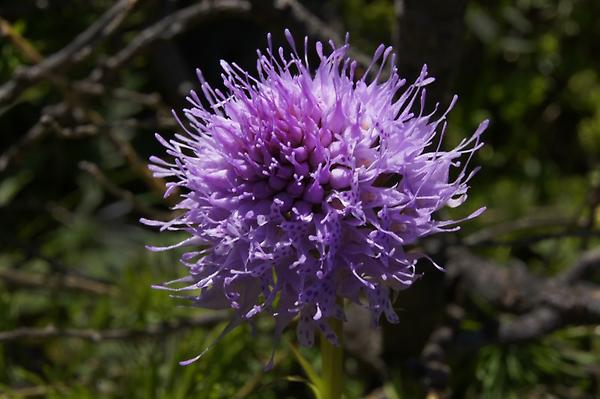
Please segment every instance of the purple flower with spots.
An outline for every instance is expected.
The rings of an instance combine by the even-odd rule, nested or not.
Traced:
[[[466,200],[469,181],[476,171],[467,172],[467,161],[481,145],[480,136],[488,124],[484,120],[475,133],[452,150],[443,150],[441,145],[446,125],[446,117],[456,100],[456,96],[446,111],[425,113],[425,87],[433,81],[424,66],[416,81],[409,85],[397,75],[391,47],[379,46],[368,69],[359,78],[357,63],[348,57],[348,42],[337,48],[331,41],[328,51],[321,42],[316,43],[317,66],[309,65],[306,37],[302,56],[286,29],[291,50],[273,49],[269,35],[267,53],[258,52],[257,73],[254,77],[234,63],[221,62],[224,91],[212,88],[198,72],[203,97],[192,91],[187,99],[191,107],[183,110],[187,122],[178,121],[185,132],[168,141],[157,135],[172,160],[151,157],[153,175],[170,179],[165,195],[180,192],[179,216],[169,222],[142,221],[165,230],[183,230],[190,238],[170,247],[152,250],[192,247],[180,260],[189,270],[188,276],[159,286],[168,290],[193,292],[188,297],[199,307],[234,310],[232,320],[223,335],[244,321],[252,321],[259,313],[269,313],[275,320],[274,338],[278,339],[287,325],[298,316],[297,335],[300,344],[312,346],[316,329],[336,345],[338,340],[327,320],[346,318],[340,303],[345,300],[363,304],[369,308],[375,325],[383,313],[391,324],[399,321],[390,301],[390,292],[405,289],[416,280],[415,262],[426,255],[405,250],[407,246],[430,234],[459,230],[458,221],[436,219],[435,212],[444,207],[457,207]],[[384,80],[381,74],[389,60],[391,70]],[[456,168],[455,178],[449,178],[450,169]],[[463,220],[480,215],[482,208]],[[468,159],[461,167],[463,155]]]

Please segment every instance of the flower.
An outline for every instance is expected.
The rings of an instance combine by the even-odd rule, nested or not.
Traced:
[[[459,160],[466,153],[469,159],[481,145],[479,139],[488,122],[483,122],[473,135],[448,152],[441,149],[447,115],[457,99],[439,116],[424,113],[425,87],[433,81],[425,65],[416,81],[401,91],[406,82],[397,75],[391,47],[379,46],[368,69],[357,79],[357,63],[347,57],[348,42],[325,52],[322,43],[316,42],[317,67],[311,71],[305,37],[304,56],[300,56],[288,30],[284,31],[292,50],[286,57],[284,48],[274,51],[269,34],[266,54],[258,51],[257,78],[234,63],[221,62],[225,92],[212,88],[198,71],[203,99],[193,90],[187,98],[191,107],[183,110],[187,123],[178,122],[186,132],[168,141],[156,135],[174,162],[151,157],[151,169],[156,177],[170,177],[165,196],[182,191],[177,207],[183,213],[169,222],[142,221],[165,230],[184,230],[190,237],[174,246],[152,250],[193,247],[180,258],[189,269],[189,275],[158,287],[178,291],[195,291],[190,298],[196,306],[215,309],[232,308],[235,314],[225,333],[244,321],[251,321],[260,313],[270,313],[275,319],[275,338],[279,338],[286,326],[298,315],[297,336],[301,345],[313,345],[315,329],[336,345],[337,337],[327,320],[345,318],[339,299],[366,303],[376,324],[383,313],[390,323],[399,322],[390,300],[390,292],[409,287],[418,276],[414,265],[425,254],[407,252],[406,246],[434,233],[458,230],[457,221],[436,219],[434,213],[445,206],[455,207],[466,201],[468,182],[475,172],[467,173],[468,160],[461,168]],[[387,79],[381,79],[383,68],[391,58],[391,72]],[[454,179],[449,178],[450,169],[459,168]],[[186,283],[181,288],[170,288],[173,283]],[[465,218],[478,216],[483,208]]]

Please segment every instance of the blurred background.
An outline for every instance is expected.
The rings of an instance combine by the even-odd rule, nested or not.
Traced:
[[[426,240],[422,244],[447,271],[443,274],[424,262],[424,277],[395,300],[401,323],[372,331],[362,309],[353,308],[346,329],[347,398],[597,398],[600,394],[600,233],[600,2],[591,0],[346,0],[313,1],[55,0],[1,0],[0,11],[0,398],[311,398],[310,380],[298,359],[306,359],[319,371],[318,349],[295,349],[293,326],[277,349],[273,371],[261,371],[271,352],[271,322],[265,318],[254,332],[239,327],[198,362],[183,368],[177,362],[194,356],[217,336],[225,324],[223,314],[184,307],[150,285],[182,276],[177,253],[149,253],[143,245],[177,243],[177,234],[159,234],[138,224],[139,217],[169,218],[169,203],[162,198],[163,182],[151,178],[145,166],[149,155],[164,153],[153,132],[169,136],[178,131],[170,110],[184,108],[187,91],[198,87],[194,68],[201,67],[208,81],[219,88],[219,59],[227,59],[254,72],[256,49],[266,47],[266,32],[272,32],[275,44],[284,44],[283,29],[288,26],[297,38],[340,41],[349,31],[354,56],[363,63],[380,42],[396,46],[400,74],[412,81],[424,62],[438,79],[429,92],[429,109],[459,93],[459,102],[451,114],[445,145],[449,148],[471,133],[484,117],[492,120],[475,162],[484,168],[473,181],[468,204],[443,216],[461,217],[485,204],[489,210],[458,233]]]

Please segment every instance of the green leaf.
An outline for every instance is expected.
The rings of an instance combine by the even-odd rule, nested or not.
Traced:
[[[311,364],[302,355],[296,347],[293,344],[289,343],[288,344],[294,356],[306,374],[310,382],[310,386],[314,393],[317,399],[322,398],[320,393],[322,385],[322,381],[318,374]]]
[[[32,178],[32,173],[28,170],[24,170],[14,176],[9,177],[0,182],[0,207],[6,206],[27,184]]]

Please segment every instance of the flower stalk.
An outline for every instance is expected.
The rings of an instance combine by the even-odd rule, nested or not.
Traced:
[[[321,333],[322,375],[322,394],[321,399],[341,399],[343,390],[343,346],[342,321],[337,319],[332,319],[330,323],[334,331],[338,338],[338,345],[333,344]]]

